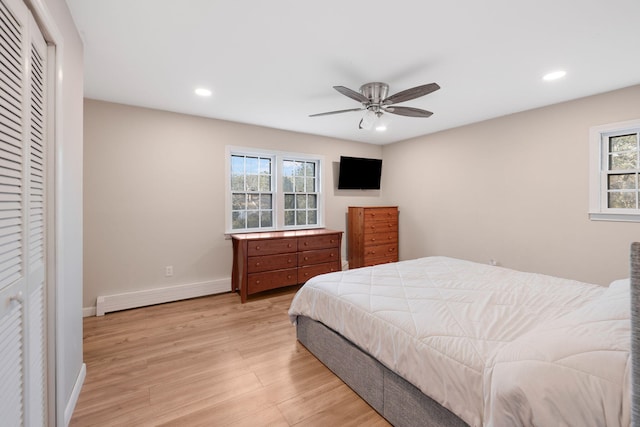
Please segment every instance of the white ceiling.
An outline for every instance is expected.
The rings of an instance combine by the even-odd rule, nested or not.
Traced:
[[[389,143],[482,120],[607,91],[640,83],[640,0],[399,0],[394,2],[378,0],[179,0],[67,0],[85,45],[85,96],[89,98],[377,144]],[[384,114],[389,126],[386,132],[358,130],[361,111],[311,118],[310,114],[360,107],[359,103],[335,91],[331,86],[342,85],[357,91],[361,84],[373,81],[388,82],[391,94],[426,83],[437,82],[442,89],[401,105],[426,109],[435,112],[430,118],[413,118]],[[543,74],[558,69],[566,69],[567,77],[553,82],[543,82]],[[214,95],[204,99],[193,94],[196,87],[209,87]]]

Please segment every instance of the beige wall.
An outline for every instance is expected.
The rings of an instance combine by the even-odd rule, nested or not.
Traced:
[[[588,220],[588,183],[589,127],[597,125],[640,118],[640,85],[626,89],[512,115],[385,146],[383,150],[384,167],[388,172],[383,187],[389,203],[400,205],[400,258],[405,259],[431,255],[445,255],[483,262],[495,259],[503,266],[602,284],[628,275],[629,246],[632,240],[640,240],[640,223],[598,222]]]
[[[335,170],[340,155],[381,158],[382,147],[197,117],[84,99],[84,307],[94,307],[98,296],[229,278],[231,271],[231,242],[225,239],[225,148],[229,145],[324,155],[326,167],[323,183],[326,193],[326,227],[345,231],[347,206],[355,204],[381,204],[384,191],[335,191]],[[174,266],[174,277],[164,278],[164,268],[169,265]]]

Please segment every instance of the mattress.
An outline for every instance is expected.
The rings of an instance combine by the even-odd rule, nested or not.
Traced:
[[[564,419],[572,426],[577,416],[589,420],[585,425],[629,425],[629,293],[624,283],[611,288],[538,274],[522,272],[445,257],[428,257],[419,259],[320,275],[308,281],[294,297],[289,312],[292,322],[300,314],[321,322],[349,340],[472,426],[491,425],[547,425],[540,420],[553,419],[556,426]],[[575,390],[580,390],[580,405],[564,404],[576,397]],[[549,399],[559,399],[549,415]],[[570,390],[563,394],[549,392],[559,388]],[[537,370],[531,368],[532,360],[538,360]],[[562,383],[570,380],[574,382],[568,387]]]

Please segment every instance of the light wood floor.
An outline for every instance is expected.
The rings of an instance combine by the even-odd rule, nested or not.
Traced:
[[[84,318],[84,360],[87,366],[87,375],[70,426],[357,426],[390,426],[377,413],[296,341],[294,328],[289,321],[287,311],[296,289],[290,288],[241,304],[239,295],[231,293],[107,314],[103,317]]]

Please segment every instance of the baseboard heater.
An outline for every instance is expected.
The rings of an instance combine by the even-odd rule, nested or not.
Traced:
[[[103,316],[105,313],[181,300],[220,293],[229,292],[231,288],[231,280],[228,278],[218,280],[156,288],[111,295],[99,296],[96,302],[96,316]]]

